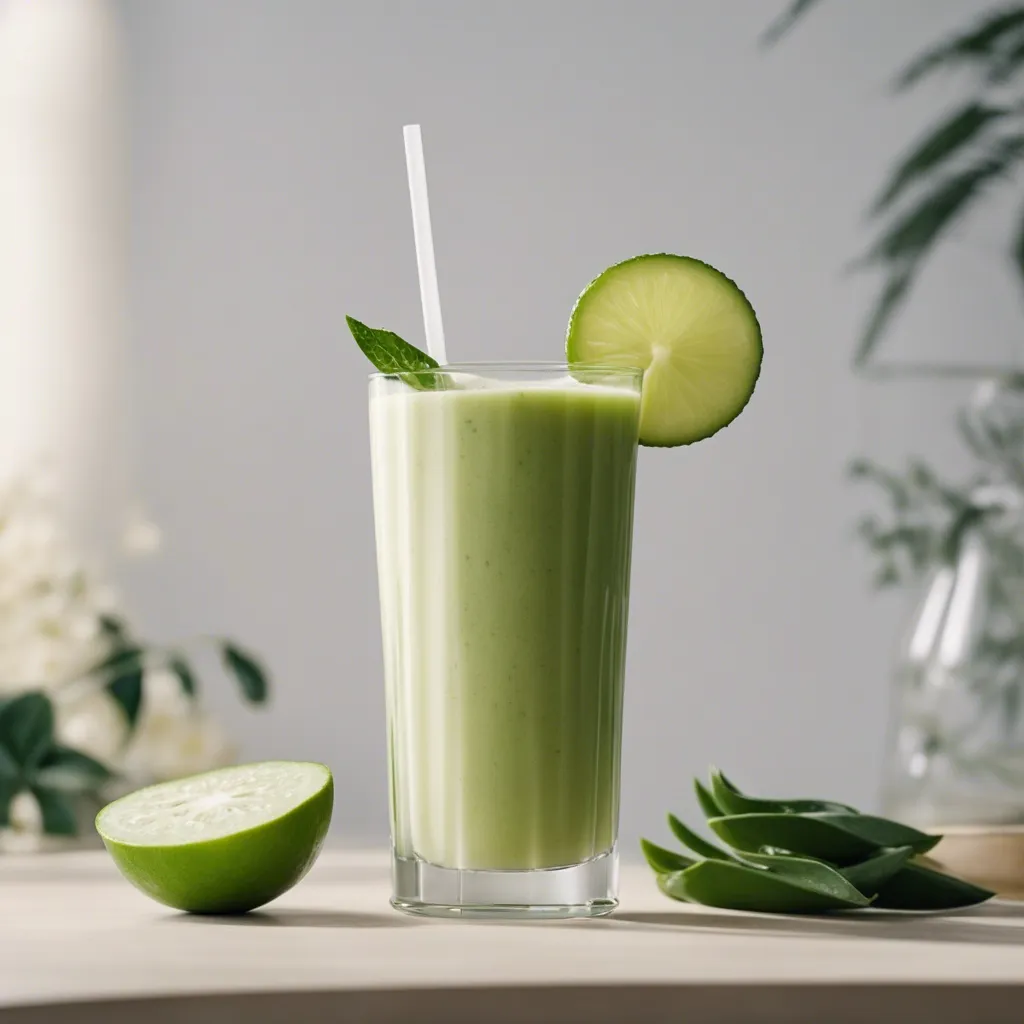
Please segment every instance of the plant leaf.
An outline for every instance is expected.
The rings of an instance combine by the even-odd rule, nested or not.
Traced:
[[[693,859],[661,847],[641,837],[640,844],[646,860],[656,874],[666,874],[685,869],[695,863]]]
[[[702,784],[700,780],[695,778],[694,781],[694,788],[697,799],[701,809],[706,818],[719,817],[726,813],[725,809],[719,806],[711,792]]]
[[[950,512],[956,514],[968,507],[972,507],[970,498],[940,481],[934,470],[925,463],[918,459],[910,459],[908,466],[907,477],[912,485],[922,491],[928,492],[945,504]]]
[[[742,793],[717,768],[710,771],[710,779],[715,802],[724,810],[722,816],[757,813],[821,813],[826,812],[846,814],[857,814],[857,809],[839,803],[809,799],[771,800],[750,797]]]
[[[874,905],[880,908],[908,910],[942,910],[974,905],[992,898],[995,894],[988,890],[958,878],[935,871],[918,864],[909,863],[880,887]]]
[[[8,751],[6,747],[0,744],[0,782],[6,779],[17,779],[19,776],[19,767],[15,759]]]
[[[787,854],[773,854],[749,852],[743,855],[742,860],[768,870],[797,884],[806,885],[852,903],[866,906],[870,901],[864,893],[839,871],[826,863],[815,859],[797,857]]]
[[[54,713],[51,701],[44,693],[31,692],[23,694],[7,703],[0,711],[0,743],[18,766],[23,777],[31,773],[53,743]]]
[[[266,700],[268,688],[266,672],[260,663],[250,654],[243,651],[232,643],[225,641],[222,647],[222,655],[225,668],[236,677],[246,699],[254,703],[262,703]]]
[[[885,490],[897,510],[904,510],[910,506],[910,492],[905,482],[893,473],[867,459],[861,458],[851,461],[848,472],[852,479],[864,479],[874,482]]]
[[[73,805],[65,794],[39,786],[33,786],[31,791],[38,803],[42,817],[43,830],[46,834],[72,836],[77,835],[78,827]]]
[[[673,880],[675,876],[681,874],[681,872],[674,872],[670,873],[656,873],[656,883],[659,889],[662,893],[670,898],[680,902],[691,902],[678,888],[672,889],[675,884]]]
[[[412,345],[393,332],[381,329],[371,328],[347,315],[346,321],[353,336],[362,351],[379,372],[401,376],[404,381],[421,390],[435,390],[442,384],[441,375],[430,373],[416,373],[420,371],[436,369],[439,365],[433,357]]]
[[[1002,713],[1004,733],[1009,740],[1016,734],[1017,726],[1020,720],[1021,706],[1021,681],[1017,678],[1005,685],[1002,696]]]
[[[1022,34],[1009,41],[992,57],[987,71],[986,78],[990,84],[999,85],[1005,83],[1014,77],[1024,66],[1024,34]]]
[[[855,898],[845,899],[818,888],[809,877],[798,882],[795,878],[786,878],[767,870],[731,862],[704,860],[680,872],[664,876],[662,891],[673,897],[710,906],[758,912],[797,914],[863,908],[870,902],[854,890]]]
[[[1010,135],[996,140],[982,159],[961,171],[947,176],[909,211],[898,216],[872,247],[863,263],[912,264],[921,259],[950,225],[965,212],[981,193],[984,186],[1011,170],[1024,154],[1024,135]]]
[[[142,646],[130,644],[125,646],[119,646],[107,657],[92,667],[88,674],[92,676],[116,678],[127,674],[132,670],[140,669],[144,666],[146,651]]]
[[[910,268],[890,273],[866,322],[855,350],[853,361],[854,366],[860,367],[864,365],[892,320],[903,304],[913,283],[914,275]]]
[[[955,155],[989,126],[1007,114],[1007,109],[973,101],[968,103],[933,129],[924,138],[897,167],[891,176],[888,183],[873,205],[872,212],[877,213],[888,207],[910,185],[948,158]]]
[[[821,814],[753,813],[710,819],[707,823],[717,835],[736,850],[757,852],[764,847],[774,847],[841,866],[857,863],[885,847],[910,846],[918,853],[923,853],[935,846],[941,837],[927,834],[899,823],[867,815],[847,814]]]
[[[926,51],[901,72],[893,87],[898,90],[909,88],[937,70],[945,70],[961,65],[985,61],[997,53],[1007,40],[1018,35],[1024,28],[1024,7],[1015,5],[1007,8],[1001,8],[974,25],[969,31],[953,37]]]
[[[668,817],[669,827],[677,839],[686,847],[702,857],[718,860],[731,861],[735,859],[728,853],[691,830],[679,819],[670,813]]]
[[[168,669],[177,676],[182,690],[188,697],[194,697],[196,693],[196,683],[195,678],[190,666],[186,660],[180,656],[175,655],[168,661]]]
[[[15,795],[20,791],[21,785],[19,780],[9,777],[0,778],[0,828],[7,828],[10,823],[10,805]]]
[[[947,176],[919,203],[908,211],[897,216],[858,265],[882,264],[888,268],[888,278],[864,329],[854,360],[855,365],[863,365],[885,329],[906,298],[918,267],[946,230],[966,213],[988,184],[1012,171],[1024,155],[1024,134],[997,138],[983,158],[961,172]]]
[[[130,670],[106,685],[106,690],[122,709],[130,730],[135,727],[141,708],[143,692],[143,673],[141,667]]]
[[[121,641],[121,646],[127,646],[129,642],[128,639],[128,630],[126,625],[120,617],[111,615],[102,615],[99,620],[101,632],[106,636],[114,640]]]
[[[66,793],[78,793],[93,792],[112,777],[111,771],[99,761],[79,751],[64,746],[54,746],[43,760],[34,778],[35,784],[45,789]]]
[[[840,869],[840,873],[862,893],[866,896],[876,896],[880,888],[901,870],[914,855],[913,847],[906,846],[894,848],[883,849],[859,863]]]
[[[776,20],[772,22],[762,35],[760,45],[769,46],[774,44],[792,28],[794,24],[820,2],[820,0],[791,0],[789,6]]]
[[[1012,251],[1012,258],[1023,286],[1024,284],[1024,215],[1022,215],[1018,224],[1016,236],[1014,240]]]

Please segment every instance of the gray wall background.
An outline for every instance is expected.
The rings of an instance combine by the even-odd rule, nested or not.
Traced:
[[[133,375],[142,488],[169,541],[163,555],[126,582],[146,626],[159,638],[222,630],[260,650],[276,675],[272,710],[244,710],[225,684],[208,692],[248,756],[322,759],[334,767],[339,785],[335,832],[352,840],[382,840],[387,830],[383,708],[369,478],[364,361],[345,331],[344,313],[422,339],[400,126],[423,123],[449,355],[463,359],[558,357],[569,310],[582,285],[607,265],[639,252],[669,250],[699,255],[737,278],[760,314],[767,352],[755,401],[729,431],[690,450],[640,452],[625,730],[623,832],[629,850],[637,833],[659,834],[665,809],[690,810],[688,778],[714,760],[748,787],[785,793],[809,790],[871,807],[879,785],[890,660],[903,603],[870,594],[868,563],[851,532],[865,498],[843,479],[848,457],[862,451],[893,459],[920,448],[956,459],[946,420],[962,385],[865,385],[849,371],[849,354],[875,281],[841,274],[868,236],[859,215],[893,155],[959,93],[947,82],[894,102],[884,83],[905,58],[979,8],[969,0],[877,0],[825,5],[777,51],[759,52],[756,39],[782,0],[488,3],[297,0],[156,0],[122,4],[131,77]],[[1014,349],[1021,305],[998,246],[999,211],[991,210],[939,260],[890,344],[891,355]]]

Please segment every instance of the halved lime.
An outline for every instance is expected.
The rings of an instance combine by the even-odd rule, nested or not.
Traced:
[[[333,779],[325,765],[304,762],[270,761],[229,767],[140,789],[107,805],[97,815],[96,828],[125,879],[155,900],[177,909],[205,914],[242,913],[267,903],[296,884],[312,866],[322,846],[330,822],[333,805]]]
[[[568,361],[637,367],[645,371],[641,402],[640,443],[649,446],[677,446],[708,438],[736,418],[751,398],[760,370],[763,352],[760,328],[754,310],[740,288],[720,271],[694,258],[668,254],[642,255],[610,267],[590,283],[577,300],[569,322],[566,344]]]

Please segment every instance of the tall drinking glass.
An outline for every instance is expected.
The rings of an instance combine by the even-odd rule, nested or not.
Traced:
[[[621,727],[635,474],[642,372],[631,368],[512,363],[450,366],[405,380],[380,373],[370,378],[370,417],[375,520],[385,670],[393,863],[393,905],[410,913],[594,917],[616,906]]]

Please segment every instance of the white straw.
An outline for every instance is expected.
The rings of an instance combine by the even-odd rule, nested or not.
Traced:
[[[415,244],[427,351],[440,365],[447,363],[432,235],[421,131],[419,125],[406,125],[403,129],[413,222]]]

